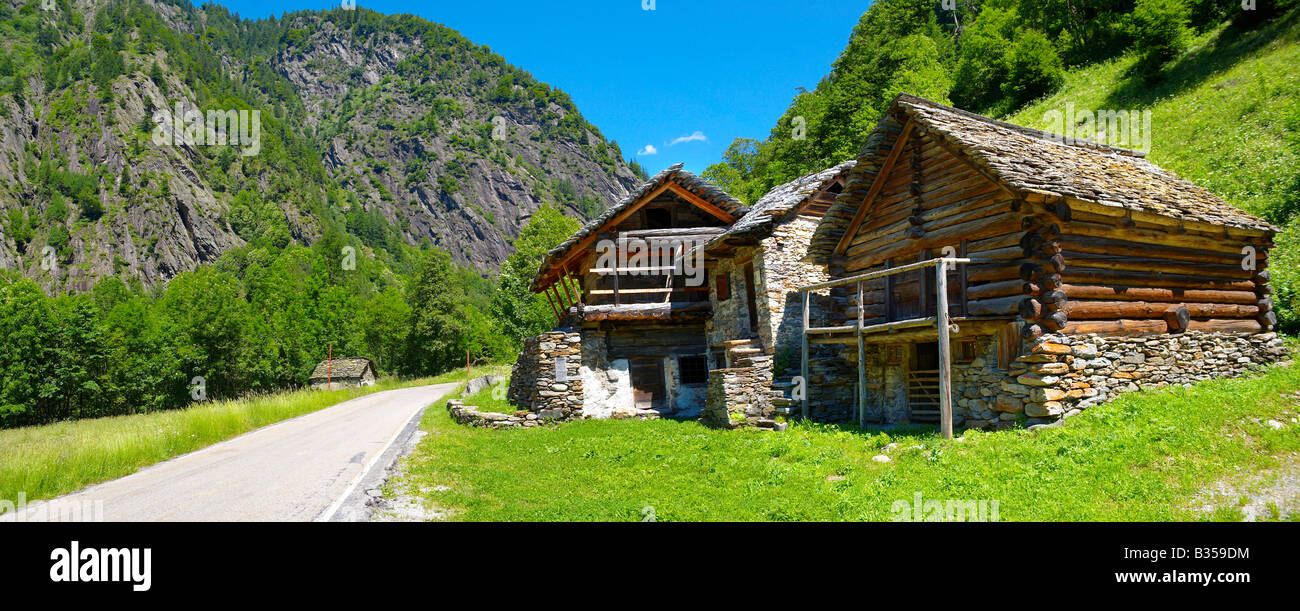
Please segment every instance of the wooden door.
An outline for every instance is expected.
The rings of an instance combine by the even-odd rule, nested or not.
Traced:
[[[666,405],[666,394],[663,363],[662,358],[629,359],[629,371],[633,392],[634,406],[639,409],[655,409]]]

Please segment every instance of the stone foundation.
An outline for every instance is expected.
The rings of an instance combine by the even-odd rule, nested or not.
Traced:
[[[1283,360],[1288,354],[1283,341],[1274,333],[1243,335],[1189,331],[1180,334],[1138,337],[1117,337],[1046,335],[1027,347],[1027,354],[1018,359],[1015,367],[1008,374],[1016,377],[1002,384],[1002,390],[1024,400],[1023,409],[1031,424],[1046,423],[1112,399],[1123,392],[1174,385],[1186,385],[1215,378],[1235,377],[1256,368]]]
[[[581,371],[582,359],[581,335],[578,331],[557,330],[527,338],[512,371],[507,400],[524,411],[531,412],[544,420],[564,420],[581,418],[584,399]],[[563,367],[557,367],[557,363],[563,363]]]

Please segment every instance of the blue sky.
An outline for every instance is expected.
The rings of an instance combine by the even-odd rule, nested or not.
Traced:
[[[388,14],[413,13],[455,29],[477,44],[486,44],[513,64],[569,94],[585,117],[618,143],[627,157],[635,156],[651,174],[680,160],[694,173],[719,160],[724,149],[737,137],[764,139],[799,88],[813,89],[846,44],[851,31],[870,1],[806,0],[792,3],[757,0],[654,0],[654,10],[643,10],[643,0],[572,0],[563,2],[511,0],[356,0],[359,6]],[[324,9],[339,5],[337,0],[217,0],[243,17],[254,18],[305,9]]]

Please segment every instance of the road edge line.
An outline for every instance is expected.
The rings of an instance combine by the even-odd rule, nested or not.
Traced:
[[[377,463],[389,454],[398,439],[412,435],[426,410],[445,396],[456,389],[453,387],[427,404],[419,408],[405,424],[393,435],[379,452],[360,470],[344,493],[322,512],[313,518],[312,522],[330,522],[342,507],[345,502],[355,493],[356,489],[374,469]]]

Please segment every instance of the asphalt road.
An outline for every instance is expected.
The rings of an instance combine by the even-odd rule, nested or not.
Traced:
[[[299,521],[361,519],[364,488],[376,484],[384,468],[394,460],[406,437],[416,429],[416,417],[423,409],[455,388],[457,384],[441,384],[380,392],[360,397],[328,408],[265,427],[146,468],[133,474],[54,499],[59,502],[102,501],[104,521]],[[27,506],[28,518],[41,514],[39,502]]]

